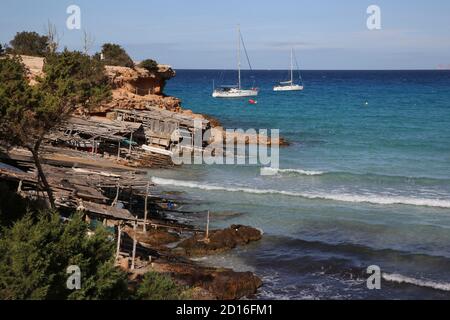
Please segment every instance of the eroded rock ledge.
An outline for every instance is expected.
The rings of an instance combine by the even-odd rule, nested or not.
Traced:
[[[245,297],[250,297],[255,294],[262,283],[261,279],[250,272],[238,272],[228,269],[223,269],[204,267],[196,264],[180,263],[160,263],[158,262],[153,264],[153,270],[161,273],[170,274],[172,278],[181,284],[186,285],[192,288],[194,293],[193,299],[239,300]]]
[[[110,102],[99,105],[89,111],[91,115],[97,115],[105,117],[107,114],[115,109],[144,111],[155,107],[179,113],[194,118],[209,120],[214,129],[212,135],[216,141],[224,141],[228,140],[243,141],[247,144],[258,144],[287,146],[288,142],[282,138],[277,141],[272,141],[263,135],[253,135],[249,136],[238,133],[231,134],[226,132],[218,120],[204,115],[194,113],[190,110],[182,108],[182,102],[179,98],[164,95],[164,89],[168,80],[176,76],[176,72],[168,65],[158,65],[157,70],[149,71],[147,69],[136,67],[132,68],[116,66],[104,66],[112,88],[112,98]],[[43,76],[42,71],[45,59],[38,57],[22,56],[22,60],[27,68],[29,78],[31,83],[35,83],[37,78]],[[76,115],[86,116],[86,110],[77,110]]]
[[[189,259],[193,257],[206,256],[225,252],[261,239],[262,235],[261,231],[247,226],[235,225],[223,230],[216,230],[211,232],[209,240],[205,240],[205,233],[198,233],[180,242],[174,249],[170,249],[170,242],[180,241],[180,237],[165,229],[150,230],[146,233],[136,232],[136,239],[143,246],[149,246],[158,250],[160,257],[150,263],[143,263],[142,268],[133,277],[138,281],[140,276],[146,272],[152,271],[169,275],[179,284],[191,288],[193,294],[192,299],[199,300],[203,299],[236,300],[255,295],[262,282],[260,278],[251,272],[237,272],[230,269],[210,267]],[[125,232],[132,238],[135,233],[129,227]]]
[[[111,102],[107,104],[99,106],[91,111],[94,113],[103,113],[108,112],[114,109],[146,110],[148,105],[177,112],[181,110],[181,101],[174,97],[169,97],[164,95],[164,90],[167,81],[174,77],[176,73],[170,66],[164,65],[159,65],[157,70],[153,72],[138,67],[132,68],[112,66],[105,66],[106,72],[113,89],[113,98]]]
[[[261,231],[251,227],[239,225],[234,225],[229,228],[212,232],[208,240],[205,240],[203,234],[198,234],[189,239],[185,240],[179,244],[175,250],[177,253],[192,257],[202,256],[221,253],[231,250],[237,247],[237,246],[246,245],[252,242],[261,240],[262,236]]]

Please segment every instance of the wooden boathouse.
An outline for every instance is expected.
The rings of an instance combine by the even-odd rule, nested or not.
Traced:
[[[114,110],[116,120],[128,123],[138,123],[143,125],[148,145],[161,147],[168,150],[173,142],[177,143],[180,138],[188,139],[192,141],[194,133],[200,134],[200,132],[195,132],[201,128],[201,134],[205,137],[211,127],[210,122],[204,119],[199,118],[153,107],[148,107],[148,110],[142,111],[128,110],[118,109]]]

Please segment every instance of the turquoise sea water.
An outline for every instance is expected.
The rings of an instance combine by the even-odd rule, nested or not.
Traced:
[[[450,299],[450,71],[308,71],[304,73],[305,92],[276,93],[271,91],[273,83],[287,77],[287,71],[255,71],[252,75],[244,74],[251,87],[253,80],[261,90],[257,105],[251,105],[245,100],[216,100],[211,97],[213,79],[233,84],[235,72],[179,70],[177,77],[169,82],[166,93],[182,98],[184,108],[214,116],[227,128],[256,128],[279,129],[292,145],[281,149],[281,169],[276,176],[261,176],[259,168],[254,166],[187,166],[174,170],[149,172],[155,181],[165,189],[185,192],[186,198],[196,199],[195,203],[182,208],[190,211],[211,210],[215,226],[220,227],[235,223],[255,226],[265,231],[264,240],[228,254],[206,259],[205,263],[221,264],[241,270],[251,270],[261,276],[265,283],[257,298],[292,299],[435,298]],[[368,290],[366,268],[371,265],[379,265],[384,275],[381,290]],[[204,217],[192,216],[197,223],[204,223]]]

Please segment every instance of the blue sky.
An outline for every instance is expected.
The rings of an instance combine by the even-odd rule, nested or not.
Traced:
[[[163,1],[143,0],[116,1],[111,0],[2,0],[0,12],[0,43],[8,42],[17,31],[32,30],[43,32],[48,19],[55,24],[62,36],[61,44],[72,49],[80,49],[82,44],[82,31],[65,28],[67,16],[66,9],[70,4],[77,4],[81,9],[82,27],[95,37],[94,52],[104,41],[122,44],[136,61],[150,56],[162,63],[170,64],[177,68],[235,68],[236,25],[240,23],[254,69],[275,69],[286,68],[289,64],[289,49],[294,46],[303,69],[436,69],[440,64],[450,68],[450,0],[344,0],[280,0],[276,1],[258,0],[167,0]],[[366,26],[367,15],[366,10],[371,3],[380,6],[382,14],[382,30],[369,31]]]

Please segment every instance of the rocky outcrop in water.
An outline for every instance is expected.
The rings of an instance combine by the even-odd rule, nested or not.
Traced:
[[[136,238],[139,243],[143,243],[155,247],[160,248],[166,245],[176,242],[180,240],[180,238],[177,234],[168,232],[164,230],[160,230],[151,228],[146,233],[139,231],[136,232]],[[131,238],[135,235],[133,229],[128,227],[125,231]]]
[[[251,227],[238,225],[234,225],[227,229],[214,231],[210,234],[209,239],[205,239],[204,234],[198,234],[180,243],[175,250],[176,253],[188,256],[202,256],[220,253],[231,250],[238,246],[250,244],[250,242],[259,241],[262,237],[261,231]]]
[[[153,264],[153,270],[159,272],[171,275],[177,282],[190,287],[199,289],[201,290],[193,290],[201,293],[201,296],[195,296],[194,299],[238,300],[246,297],[250,297],[255,294],[262,283],[261,279],[250,272],[236,272],[229,269],[225,269],[204,267],[197,264],[183,263],[162,263],[158,262]]]
[[[262,284],[262,280],[251,272],[237,272],[232,269],[209,267],[188,258],[194,256],[204,256],[227,251],[241,245],[245,245],[251,242],[260,240],[262,235],[259,230],[247,226],[233,225],[228,229],[211,231],[209,241],[205,241],[204,234],[195,235],[182,242],[172,251],[167,245],[180,240],[178,236],[171,233],[166,229],[150,230],[145,234],[141,231],[136,232],[136,240],[145,247],[150,246],[159,251],[159,258],[154,260],[140,271],[139,274],[152,271],[169,275],[177,282],[192,289],[193,299],[200,300],[206,299],[235,300],[254,295]],[[130,227],[125,230],[131,239],[135,233]]]

